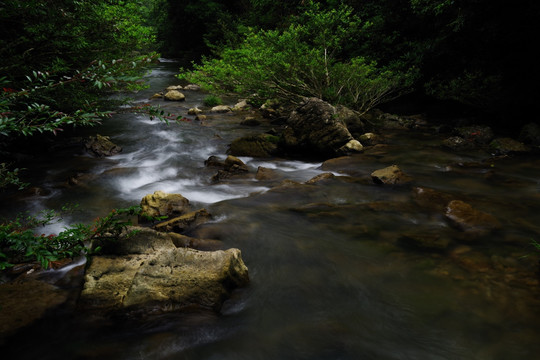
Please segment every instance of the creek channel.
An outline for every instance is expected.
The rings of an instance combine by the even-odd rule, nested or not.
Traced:
[[[470,359],[533,359],[540,351],[540,329],[538,281],[535,273],[538,257],[529,242],[540,237],[540,162],[536,157],[485,161],[490,156],[481,151],[457,153],[442,149],[438,135],[422,131],[396,130],[385,133],[385,146],[369,149],[364,154],[325,163],[282,159],[241,158],[254,174],[259,166],[274,169],[275,179],[257,181],[253,176],[214,183],[209,180],[216,171],[203,165],[211,154],[224,159],[229,142],[241,136],[266,130],[265,125],[255,129],[240,124],[246,113],[211,114],[203,124],[187,114],[187,109],[202,105],[205,93],[185,90],[186,102],[157,102],[167,110],[186,119],[168,124],[131,113],[118,113],[98,128],[85,130],[107,136],[124,150],[118,155],[100,159],[67,151],[33,167],[41,180],[42,194],[24,197],[10,206],[10,210],[58,208],[67,203],[78,203],[84,210],[43,231],[59,231],[66,223],[86,222],[115,208],[138,205],[143,196],[158,190],[185,195],[196,208],[205,207],[214,217],[214,221],[199,228],[194,235],[221,240],[224,248],[239,247],[250,274],[251,285],[234,293],[219,315],[206,313],[157,315],[140,324],[123,319],[93,320],[63,310],[10,338],[7,349],[19,359]],[[419,199],[417,195],[426,189],[450,195],[498,218],[503,228],[478,241],[468,242],[444,217],[432,200]],[[136,103],[144,104],[152,94],[177,83],[174,77],[178,64],[164,60],[147,77],[150,88],[134,95]],[[413,250],[398,241],[405,233],[440,234],[452,243],[442,251]],[[413,186],[391,187],[376,185],[369,179],[372,171],[395,164],[414,178]],[[330,170],[336,177],[314,184],[304,184],[308,180]],[[75,175],[78,184],[68,185],[66,180]]]

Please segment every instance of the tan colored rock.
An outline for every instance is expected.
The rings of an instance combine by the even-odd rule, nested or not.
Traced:
[[[181,90],[184,88],[180,85],[173,85],[166,88],[167,91],[177,90]]]
[[[229,106],[223,105],[220,105],[212,107],[210,111],[216,113],[226,113],[231,111],[231,109]]]
[[[191,115],[197,115],[203,112],[202,110],[196,107],[195,108],[191,108],[188,110],[188,114]]]
[[[172,194],[161,191],[156,191],[152,194],[146,195],[142,200],[140,205],[142,210],[141,213],[141,218],[144,219],[144,216],[156,217],[163,216],[175,216],[183,214],[190,211],[189,200],[184,197],[180,194]]]
[[[182,93],[176,90],[169,90],[171,91],[167,91],[164,96],[164,99],[170,101],[181,101],[185,100],[185,95]]]
[[[198,307],[218,311],[233,289],[245,285],[249,282],[248,270],[242,260],[240,249],[230,249],[225,251],[203,252],[186,248],[160,250],[153,254],[134,255],[121,257],[113,256],[98,256],[93,258],[87,270],[85,281],[79,304],[83,309],[96,310],[108,312],[118,310],[134,310],[167,312],[180,310],[189,307]]]
[[[378,184],[393,185],[406,184],[411,182],[412,178],[403,172],[401,170],[397,165],[393,165],[388,167],[374,171],[371,175],[373,182]]]
[[[335,178],[335,175],[331,173],[324,173],[320,174],[307,181],[306,180],[306,184],[315,184],[322,181]]]

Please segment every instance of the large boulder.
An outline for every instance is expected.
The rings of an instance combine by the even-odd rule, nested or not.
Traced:
[[[135,236],[118,241],[126,243],[119,246],[108,254],[93,257],[87,268],[84,285],[79,301],[80,308],[108,313],[115,311],[142,313],[178,311],[189,308],[200,308],[218,311],[234,289],[249,283],[248,270],[242,260],[240,250],[234,249],[223,251],[205,252],[175,245],[176,234],[159,233],[153,230],[141,228]],[[147,247],[142,246],[147,239]]]
[[[145,217],[178,216],[191,211],[189,200],[184,197],[180,194],[172,194],[161,191],[156,191],[152,194],[145,195],[140,204],[142,210],[141,213],[140,219],[144,219]]]
[[[84,143],[85,148],[88,152],[97,157],[103,157],[115,155],[121,152],[122,148],[113,143],[108,136],[104,136],[97,134],[96,136],[92,136],[87,139]]]
[[[362,151],[362,145],[356,140],[352,136],[347,127],[343,118],[334,106],[320,99],[314,98],[307,98],[290,115],[287,121],[287,127],[283,134],[283,145],[287,151],[312,157],[315,156],[325,158],[329,158]]]

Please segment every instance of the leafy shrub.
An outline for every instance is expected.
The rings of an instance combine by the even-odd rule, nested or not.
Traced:
[[[100,251],[99,247],[91,249],[90,245],[94,241],[115,241],[122,236],[129,236],[133,234],[124,232],[131,223],[130,218],[140,213],[140,208],[136,206],[128,208],[112,210],[106,217],[97,218],[91,225],[78,224],[70,226],[57,235],[53,234],[48,235],[44,234],[38,235],[39,227],[57,222],[61,217],[61,213],[51,210],[43,211],[39,216],[29,215],[20,215],[14,220],[0,224],[0,270],[4,270],[16,263],[38,261],[43,269],[47,269],[51,262],[66,258],[73,258],[82,255],[90,255]]]
[[[335,9],[322,10],[318,3],[308,2],[307,10],[300,16],[285,30],[248,30],[243,43],[237,48],[227,48],[215,59],[204,59],[201,65],[195,65],[192,72],[182,72],[179,77],[200,84],[206,89],[216,93],[233,91],[244,96],[250,96],[254,94],[262,99],[277,98],[286,102],[298,102],[304,97],[317,97],[332,103],[341,103],[362,111],[366,111],[403,90],[412,82],[414,71],[406,72],[393,71],[389,68],[381,68],[374,62],[362,57],[344,58],[344,47],[350,38],[356,35],[370,25],[360,21],[349,6],[342,5]]]
[[[220,97],[214,95],[210,95],[204,98],[203,103],[205,106],[212,107],[219,105],[222,105],[223,103]]]

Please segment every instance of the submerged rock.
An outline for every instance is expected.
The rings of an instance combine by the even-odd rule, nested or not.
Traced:
[[[424,251],[443,251],[447,250],[451,242],[450,238],[443,236],[438,232],[432,231],[433,232],[417,231],[413,231],[402,234],[399,239],[399,243],[404,246]]]
[[[412,178],[403,172],[401,170],[397,165],[393,165],[388,167],[374,171],[371,175],[373,181],[377,184],[393,185],[406,184],[411,182]]]
[[[56,286],[30,278],[20,278],[0,285],[0,345],[1,343],[1,337],[11,334],[43,317],[47,311],[57,307],[64,303],[68,300],[68,291],[62,289]]]
[[[453,200],[447,205],[445,215],[450,222],[459,229],[465,232],[473,233],[479,235],[485,235],[492,231],[501,227],[501,225],[497,219],[493,216],[475,209],[471,205],[459,200]]]
[[[104,136],[97,134],[96,136],[90,137],[85,141],[84,145],[87,151],[93,155],[99,157],[103,157],[115,155],[121,152],[122,148],[113,143],[108,136]]]

